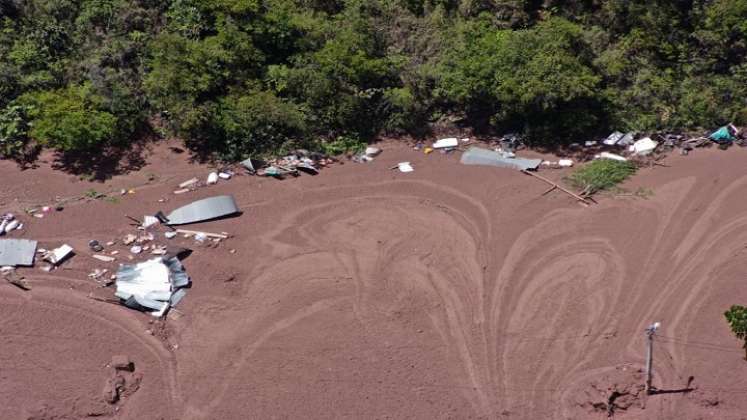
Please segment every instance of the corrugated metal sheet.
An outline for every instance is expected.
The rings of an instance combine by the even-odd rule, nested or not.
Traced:
[[[504,157],[501,153],[486,149],[476,147],[472,147],[462,154],[461,163],[468,165],[482,165],[507,168],[521,170],[534,170],[538,168],[541,162],[541,159],[509,158]]]
[[[0,241],[0,266],[32,266],[34,262],[34,258],[37,246],[37,241],[22,239],[4,239]]]
[[[229,195],[224,195],[202,199],[176,209],[166,216],[169,225],[178,225],[195,223],[209,220],[237,213],[240,212],[233,197]]]

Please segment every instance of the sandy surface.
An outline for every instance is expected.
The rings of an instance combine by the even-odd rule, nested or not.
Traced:
[[[281,181],[242,176],[180,196],[172,193],[178,183],[195,176],[205,179],[209,167],[189,163],[186,154],[173,153],[165,144],[155,149],[142,170],[95,184],[55,171],[44,161],[35,169],[21,172],[10,162],[1,162],[0,210],[16,212],[95,189],[102,192],[133,188],[136,193],[109,199],[75,201],[39,220],[22,213],[26,229],[11,236],[37,239],[45,249],[69,242],[78,254],[51,274],[37,268],[19,269],[33,288],[30,292],[0,282],[0,419],[77,419],[92,416],[128,419],[423,418],[605,419],[613,392],[614,417],[650,419],[747,419],[747,361],[722,316],[730,304],[747,304],[747,199],[746,150],[699,150],[688,156],[667,157],[666,166],[642,170],[625,188],[650,188],[651,197],[599,197],[599,204],[586,209],[558,191],[542,196],[547,185],[512,170],[459,165],[457,155],[423,154],[391,143],[374,163],[338,165],[311,176]],[[244,213],[239,217],[195,225],[199,230],[231,232],[234,237],[213,247],[180,237],[155,242],[191,247],[195,252],[183,262],[194,283],[181,305],[164,321],[87,296],[112,297],[113,291],[86,277],[95,267],[116,271],[118,262],[127,262],[128,248],[119,243],[106,249],[120,251],[114,264],[91,259],[87,240],[117,241],[134,230],[123,215],[137,217],[219,194],[233,194]],[[655,386],[663,390],[695,389],[649,396],[643,394],[644,328],[655,320],[663,323],[654,350]],[[114,355],[127,355],[136,367],[126,380],[127,393],[115,404],[106,403],[103,392],[114,368],[108,365]],[[412,161],[416,172],[404,174],[387,169],[400,161]],[[559,180],[567,170],[544,170],[543,175]]]

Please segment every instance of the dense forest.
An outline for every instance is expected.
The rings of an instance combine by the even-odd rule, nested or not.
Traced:
[[[485,133],[520,132],[531,144],[554,145],[608,133],[609,129],[647,131],[708,128],[730,121],[747,124],[747,0],[575,0],[77,0],[0,0],[0,156],[17,159],[43,147],[76,156],[95,156],[111,148],[126,148],[149,134],[178,136],[199,156],[230,160],[250,155],[274,153],[292,147],[351,147],[384,134],[424,136],[438,126],[464,127]]]

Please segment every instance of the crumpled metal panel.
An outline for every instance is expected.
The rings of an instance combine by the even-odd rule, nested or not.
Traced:
[[[541,159],[509,158],[503,157],[501,153],[486,149],[476,147],[472,147],[462,154],[461,163],[468,165],[482,165],[500,167],[521,170],[536,170],[541,163]]]
[[[182,207],[176,209],[166,216],[169,225],[178,225],[196,223],[234,214],[240,212],[233,197],[229,195],[212,197],[196,201]]]
[[[0,266],[32,266],[34,263],[34,258],[37,246],[37,241],[24,239],[2,239],[0,242]]]

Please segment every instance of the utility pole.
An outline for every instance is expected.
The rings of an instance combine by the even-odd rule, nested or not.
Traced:
[[[652,379],[652,368],[653,346],[653,338],[655,331],[662,325],[658,322],[654,323],[645,329],[647,350],[646,355],[646,377],[645,390],[647,394],[652,394],[657,390],[651,385]]]

